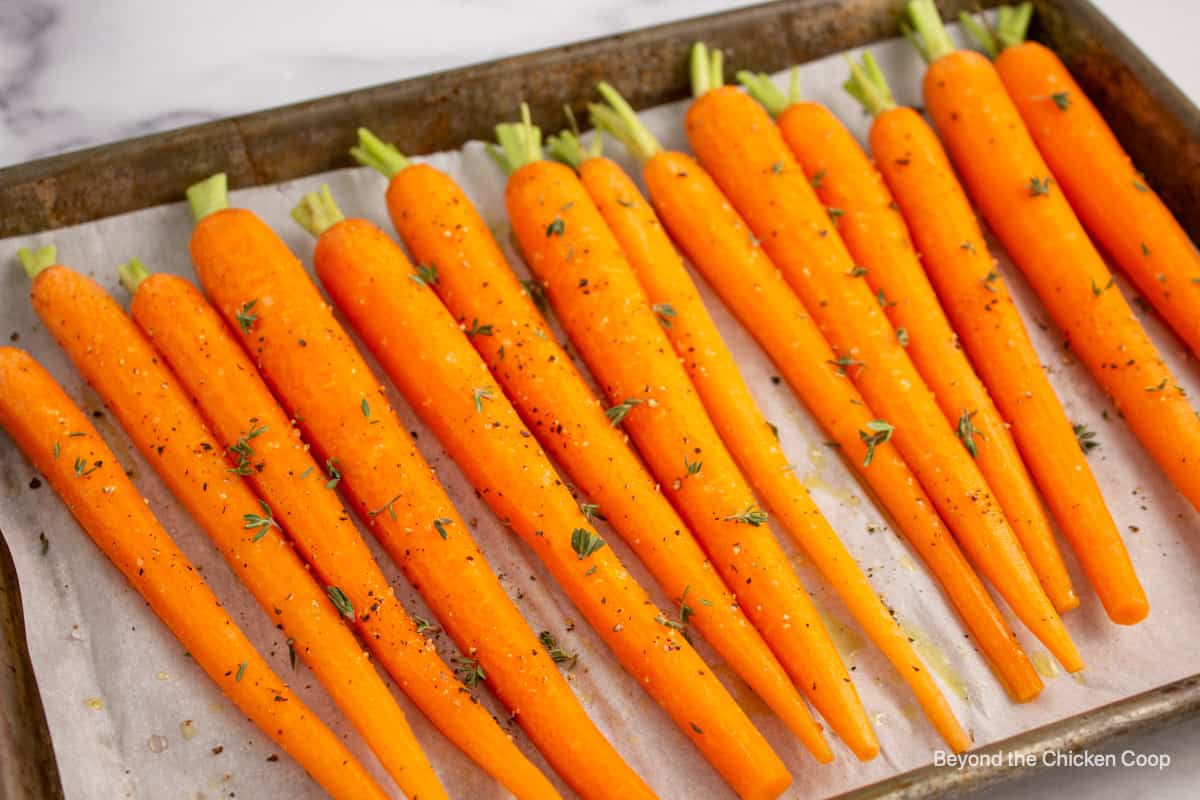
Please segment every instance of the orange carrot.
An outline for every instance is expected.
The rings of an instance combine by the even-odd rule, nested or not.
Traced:
[[[122,268],[122,282],[132,294],[131,314],[194,400],[234,462],[234,471],[245,476],[278,514],[277,520],[325,585],[339,587],[355,610],[354,622],[370,651],[396,682],[446,736],[519,798],[553,798],[559,795],[543,774],[526,758],[482,705],[465,701],[458,692],[458,681],[405,611],[313,456],[220,316],[188,281],[175,275],[150,274],[136,260]]]
[[[687,115],[687,133],[693,149],[821,327],[853,380],[873,409],[882,416],[888,432],[963,547],[1017,615],[1069,672],[1083,669],[1083,660],[1050,602],[976,464],[946,420],[897,337],[882,309],[892,300],[872,292],[854,272],[855,265],[836,231],[841,209],[825,209],[766,111],[747,95],[731,87],[700,87]]]
[[[409,727],[403,713],[341,617],[355,615],[339,586],[319,587],[279,531],[271,507],[257,498],[228,464],[184,390],[158,358],[149,342],[114,300],[94,281],[68,268],[29,263],[26,268],[33,279],[31,298],[36,312],[79,371],[114,413],[134,444],[222,552],[231,567],[263,608],[294,642],[294,652],[304,660],[408,796],[447,797]]]
[[[656,214],[628,175],[611,160],[595,157],[585,159],[577,166],[585,188],[625,252],[664,329],[728,449],[768,509],[812,559],[871,638],[889,658],[945,741],[960,752],[971,744],[927,668],[913,650],[911,643],[795,474],[774,433],[760,411],[733,358]]]
[[[852,384],[841,377],[844,370],[818,328],[744,224],[699,164],[686,155],[663,151],[631,112],[611,87],[604,89],[618,114],[599,113],[602,107],[593,107],[593,119],[622,140],[645,162],[643,173],[649,192],[664,223],[700,272],[771,357],[785,379],[818,420],[851,465],[897,523],[900,531],[926,562],[1011,694],[1020,701],[1030,700],[1042,689],[1042,683],[986,590],[942,524],[927,496],[882,431],[877,437],[871,429],[876,419]],[[770,440],[762,448],[778,448]],[[870,453],[869,469],[863,466]],[[629,198],[619,197],[621,207]]]
[[[278,677],[232,620],[197,571],[156,519],[99,433],[51,376],[23,350],[0,346],[0,423],[40,473],[44,475],[91,539],[128,580],[198,664],[241,711],[309,773],[331,796],[344,800],[388,797],[346,747]]]
[[[909,5],[930,65],[923,82],[926,105],[953,162],[983,216],[1066,335],[1071,348],[1113,400],[1135,434],[1178,489],[1195,506],[1200,509],[1200,420],[1127,302],[1112,282],[1112,275],[1082,227],[1024,125],[992,64],[982,54],[954,50],[931,3],[920,2]]]
[[[721,440],[687,376],[667,342],[627,260],[575,173],[565,166],[540,160],[539,133],[527,122],[497,129],[506,151],[500,160],[510,172],[505,201],[524,255],[576,347],[613,405],[607,411],[612,425],[623,425],[637,443],[641,454],[736,595],[742,608],[762,633],[792,677],[842,739],[863,760],[878,754],[878,743],[847,672],[801,582],[768,528],[762,528],[767,518]]]
[[[396,150],[363,131],[356,155],[391,178],[386,197],[392,220],[416,262],[438,265],[438,279],[430,285],[458,320],[527,426],[591,502],[583,507],[587,515],[604,519],[627,542],[679,608],[683,626],[700,632],[738,675],[766,702],[821,762],[833,756],[808,708],[767,644],[747,619],[687,528],[618,430],[609,424],[604,409],[546,325],[536,306],[510,269],[493,236],[467,196],[450,177],[424,164],[411,165]]]
[[[826,207],[840,209],[838,230],[855,265],[854,270],[874,293],[887,297],[886,314],[908,354],[993,492],[1050,600],[1061,614],[1079,604],[1044,508],[1003,418],[962,350],[919,261],[903,219],[877,170],[849,131],[820,103],[794,102],[776,116],[780,132]]]
[[[1038,43],[1026,42],[1007,47],[995,61],[996,69],[1040,151],[1076,214],[1098,243],[1111,254],[1138,288],[1196,355],[1200,357],[1200,256],[1188,235],[1137,169],[1103,118],[1055,53]]]
[[[655,605],[593,528],[461,329],[427,284],[410,279],[417,273],[398,245],[372,223],[361,219],[343,220],[327,189],[307,195],[293,215],[318,238],[313,261],[323,285],[415,411],[433,431],[498,517],[538,555],[561,587],[630,674],[652,695],[736,792],[743,798],[775,798],[792,781],[785,767],[682,634],[682,623],[668,618]]]
[[[485,682],[512,713],[557,772],[584,797],[651,797],[650,791],[593,724],[491,570],[464,522],[386,399],[385,392],[321,296],[306,271],[278,236],[250,211],[227,208],[223,180],[215,178],[193,187],[189,197],[198,223],[191,240],[191,253],[200,281],[304,435],[330,464],[335,458],[338,479],[351,504],[422,595],[464,655],[459,661],[469,688]]]
[[[870,141],[880,169],[910,227],[925,270],[934,285],[965,347],[1005,418],[1011,421],[1016,442],[1060,527],[1071,544],[1112,621],[1132,625],[1148,613],[1147,601],[1119,534],[1085,458],[1082,445],[1040,365],[1040,361],[1004,282],[997,271],[973,212],[941,146],[927,123],[912,109],[896,107],[880,71],[869,59],[864,68],[856,68],[856,80],[873,98],[866,105],[875,116]]]

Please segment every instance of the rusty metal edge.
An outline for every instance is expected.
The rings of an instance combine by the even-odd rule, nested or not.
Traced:
[[[223,169],[235,187],[268,183],[349,165],[344,153],[353,139],[354,126],[345,124],[346,111],[414,154],[449,148],[490,133],[490,125],[532,94],[535,114],[551,128],[563,124],[562,105],[583,106],[600,76],[616,81],[638,109],[687,96],[685,57],[689,42],[701,38],[732,52],[740,68],[772,71],[893,35],[904,0],[780,0],[771,3],[685,20],[91,148],[0,169],[0,237],[33,233],[176,200],[191,182]],[[1194,238],[1200,233],[1200,111],[1087,0],[1039,0],[1032,35],[1056,49]],[[20,765],[0,778],[4,797],[62,798],[56,762],[27,650],[17,579],[7,548],[0,535],[0,626],[6,651],[0,654],[0,723],[16,726],[16,734],[0,735],[0,763]],[[1200,674],[990,745],[979,752],[1037,753],[1076,750],[1151,731],[1200,715]],[[857,800],[955,796],[1037,771],[1039,767],[999,766],[959,770],[931,767],[914,770],[840,796]],[[470,114],[426,112],[424,129],[398,117],[419,106],[474,102]],[[960,10],[994,6],[999,0],[940,0],[943,16],[952,17]],[[79,210],[60,211],[61,192],[90,195]],[[6,735],[27,746],[18,752]],[[748,53],[739,49],[748,40],[756,43]],[[4,782],[15,775],[21,785]],[[818,42],[803,34],[819,33]]]

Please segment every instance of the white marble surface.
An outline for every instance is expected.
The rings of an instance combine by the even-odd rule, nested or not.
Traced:
[[[743,5],[729,0],[577,0],[573,2],[453,0],[435,2],[313,3],[278,0],[208,0],[199,4],[151,0],[0,0],[0,166],[64,151],[577,40]],[[1112,798],[1192,798],[1200,785],[1200,720],[1122,744],[1114,749],[1170,753],[1174,762],[1168,770],[1058,769],[984,793],[988,800],[1077,796]],[[1099,6],[1153,58],[1187,95],[1200,101],[1200,77],[1190,33],[1200,27],[1200,2],[1190,0],[1097,0]]]

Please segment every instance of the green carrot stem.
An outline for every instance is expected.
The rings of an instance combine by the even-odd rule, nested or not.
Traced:
[[[690,68],[693,97],[698,98],[710,90],[722,86],[724,82],[723,53],[720,49],[710,49],[704,42],[696,42],[692,48],[690,58]]]
[[[565,106],[564,111],[569,121],[569,128],[549,137],[545,145],[550,157],[576,169],[587,159],[601,156],[603,149],[603,133],[598,129],[594,132],[593,139],[590,145],[583,144],[578,123],[570,106]]]
[[[996,34],[995,36],[999,51],[1017,45],[1024,43],[1033,13],[1033,4],[1029,2],[1024,2],[1015,7],[1009,6],[1001,6],[997,12]]]
[[[763,106],[774,117],[779,115],[789,106],[800,101],[799,74],[799,68],[794,66],[790,73],[789,88],[786,94],[778,88],[766,73],[754,73],[747,71],[739,71],[736,76],[738,80],[746,89],[749,94]]]
[[[532,123],[530,110],[527,104],[523,102],[520,107],[521,121],[514,123],[501,123],[494,128],[499,146],[489,143],[486,150],[496,163],[509,175],[525,165],[543,159],[542,141],[540,128]]]
[[[661,145],[641,121],[634,110],[615,88],[603,81],[596,88],[606,104],[589,104],[591,122],[595,128],[612,136],[623,144],[629,152],[642,162],[646,161],[662,149]]]
[[[878,64],[869,51],[863,53],[861,64],[857,64],[847,55],[847,61],[849,65],[851,76],[843,85],[844,90],[861,104],[869,115],[874,116],[896,107],[896,102],[884,75]]]
[[[358,145],[350,149],[350,153],[360,165],[371,167],[389,179],[410,165],[410,161],[392,144],[384,142],[365,127],[360,127],[357,132],[358,136]]]
[[[57,263],[57,248],[52,245],[47,245],[33,250],[26,248],[20,248],[17,253],[18,258],[26,274],[30,280],[34,279],[40,272]]]
[[[323,184],[320,190],[306,194],[292,211],[291,216],[298,224],[315,237],[319,237],[326,230],[344,219],[343,215],[336,203],[328,186]]]
[[[132,295],[136,293],[141,283],[150,277],[150,272],[139,259],[133,258],[128,262],[118,266],[117,271],[121,285]]]
[[[210,214],[228,207],[228,198],[227,177],[225,173],[217,173],[208,178],[193,185],[187,189],[186,196],[194,221],[198,222]]]
[[[978,17],[964,10],[959,15],[959,21],[970,37],[988,57],[994,59],[1000,52],[993,32],[983,16]]]
[[[958,49],[947,33],[934,0],[910,0],[906,10],[911,26],[902,25],[902,31],[928,64],[954,52]]]

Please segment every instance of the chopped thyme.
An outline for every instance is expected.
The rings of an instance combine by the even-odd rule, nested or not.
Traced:
[[[835,228],[840,226],[840,218],[844,216],[845,212],[842,209],[834,207],[827,207],[826,209],[830,220],[834,223]]]
[[[242,305],[242,306],[236,313],[235,318],[240,328],[243,333],[249,333],[254,323],[257,319],[256,315],[252,313],[252,309],[257,305],[257,299],[251,299]]]
[[[255,542],[261,540],[275,523],[273,517],[272,511],[265,501],[259,499],[258,501],[263,511],[263,514],[247,513],[243,515],[244,529],[249,530],[257,529],[257,531],[250,541]]]
[[[600,536],[585,528],[575,528],[571,535],[571,548],[576,552],[578,560],[582,560],[601,549],[605,546],[605,542]]]
[[[494,332],[492,324],[480,324],[477,318],[473,318],[472,325],[466,332],[468,336],[474,336],[479,335],[492,336]]]
[[[841,356],[834,360],[828,360],[825,362],[836,367],[838,376],[846,376],[848,368],[854,366],[865,366],[865,362],[853,358],[849,356]]]
[[[821,188],[826,171],[824,169],[820,169],[810,178],[810,185],[815,189]]]
[[[974,438],[977,436],[984,438],[983,434],[976,429],[973,423],[973,419],[978,411],[969,411],[964,409],[959,419],[956,430],[958,436],[972,457],[977,459],[978,453],[978,448]]]
[[[229,470],[243,476],[251,474],[254,470],[252,459],[254,451],[250,445],[250,441],[268,430],[266,425],[253,428],[247,433],[242,436],[232,445],[227,450],[237,456],[237,464]]]
[[[361,402],[360,407],[362,413],[365,418],[370,419],[371,412],[368,400],[364,397]]]
[[[684,460],[687,477],[699,474],[703,465],[703,461],[690,461],[685,455]]]
[[[477,413],[483,413],[483,400],[491,400],[495,397],[494,393],[491,389],[483,387],[477,387],[473,389],[473,400]]]
[[[580,509],[588,523],[590,524],[597,520],[606,521],[606,517],[601,513],[599,504],[585,502],[580,504]]]
[[[990,292],[996,292],[998,291],[995,284],[1000,278],[999,273],[994,268],[989,270],[982,280],[985,289]]]
[[[419,616],[415,615],[413,617],[417,633],[423,634],[427,632],[435,633],[440,632],[441,628],[433,623],[429,620]]]
[[[889,441],[895,429],[892,425],[880,418],[867,423],[866,430],[859,430],[860,439],[867,445],[867,451],[863,463],[863,467],[869,467],[873,459],[876,447]]]
[[[386,511],[392,520],[397,521],[398,517],[394,510],[393,505],[396,501],[400,499],[401,495],[396,495],[378,509],[368,511],[368,516],[372,519]]]
[[[439,535],[443,540],[447,540],[448,536],[445,526],[453,524],[453,519],[443,517],[434,520],[432,524]]]
[[[1065,111],[1069,108],[1071,103],[1068,91],[1060,91],[1049,95],[1057,107],[1061,110]]]
[[[552,222],[546,227],[546,237],[555,236],[563,237],[565,229],[565,224],[561,217],[556,216]]]
[[[868,274],[868,268],[856,265],[846,274],[851,277],[862,277]]]
[[[1145,392],[1159,392],[1166,388],[1167,380],[1165,377],[1158,385],[1150,387],[1146,387]]]
[[[760,526],[767,522],[768,518],[768,514],[751,503],[743,512],[724,517],[722,521],[744,524],[754,527]]]
[[[977,251],[974,244],[970,241],[965,241],[960,244],[960,249],[964,249],[973,254],[975,254]]]
[[[887,308],[898,304],[894,301],[889,301],[886,296],[884,290],[881,286],[876,293],[876,298],[881,308]]]
[[[337,457],[327,459],[325,465],[327,474],[329,478],[325,484],[325,488],[329,490],[335,489],[341,481],[342,476],[337,466]]]
[[[328,597],[340,614],[347,619],[353,619],[355,615],[354,609],[352,603],[342,589],[334,585],[329,585],[326,590]]]
[[[672,329],[672,318],[676,317],[676,312],[671,304],[662,303],[652,305],[653,311],[662,326],[667,329]]]
[[[1079,423],[1075,423],[1072,427],[1082,452],[1086,455],[1092,450],[1100,446],[1101,443],[1096,439],[1096,433],[1088,428],[1085,424]]]
[[[415,265],[416,272],[408,276],[416,283],[427,286],[435,286],[438,282],[438,269],[435,263],[431,262],[429,265],[421,264]]]
[[[908,331],[903,327],[897,327],[896,332],[897,340],[900,345],[905,348],[909,347],[910,340]]]
[[[552,633],[548,631],[541,631],[539,635],[539,641],[545,648],[548,654],[554,663],[559,664],[566,663],[568,671],[574,669],[578,660],[578,653],[570,654],[560,647]]]
[[[620,426],[625,418],[635,405],[641,404],[643,401],[638,398],[631,397],[626,399],[621,403],[606,409],[605,413],[612,427],[616,427]]]
[[[1149,192],[1149,188],[1145,184],[1138,180],[1133,180],[1132,184],[1135,189],[1140,192]]]
[[[53,457],[56,461],[59,457],[61,452],[61,448],[60,443],[56,440],[53,445]]]
[[[1094,278],[1091,282],[1091,289],[1094,296],[1098,297],[1105,291],[1111,288],[1114,284],[1115,280],[1115,276],[1111,276],[1104,287],[1100,287],[1095,283]]]
[[[1031,197],[1045,196],[1050,194],[1050,186],[1054,180],[1049,177],[1039,179],[1037,176],[1030,178],[1028,185],[1029,193]]]
[[[475,688],[480,683],[486,680],[486,674],[481,664],[475,659],[464,657],[454,657],[451,661],[455,665],[454,669],[456,674],[464,685],[469,688]]]
[[[545,293],[545,288],[537,279],[520,280],[520,282],[533,303],[544,315],[548,313],[549,308]]]
[[[248,665],[247,662],[241,662],[238,667],[235,678],[235,682],[240,683],[244,675]]]

